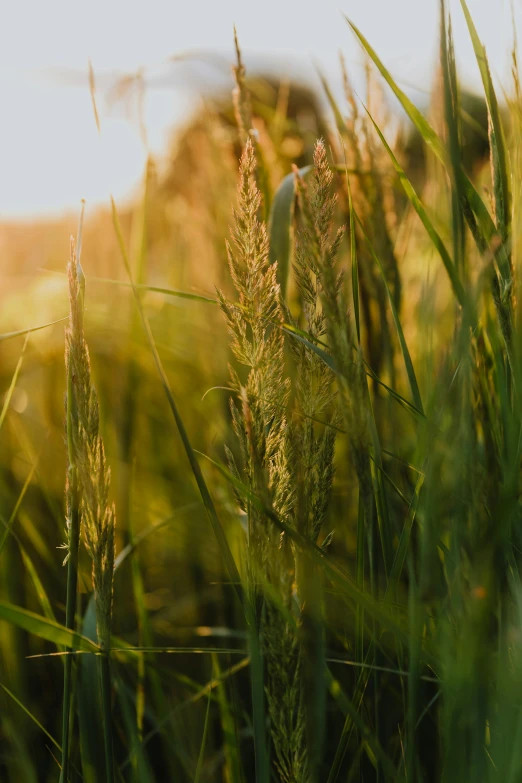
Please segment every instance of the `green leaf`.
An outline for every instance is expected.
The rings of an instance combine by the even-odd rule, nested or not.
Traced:
[[[393,319],[396,329],[399,341],[414,402],[417,409],[424,415],[424,410],[413,365],[396,308],[392,294],[389,288],[384,270],[360,219],[356,213],[354,213],[361,229],[371,254],[380,271],[390,304]]]
[[[93,653],[97,653],[101,650],[94,642],[82,635],[67,629],[65,626],[17,606],[6,602],[0,602],[0,619],[10,623],[38,637],[58,645],[69,647],[76,650]]]
[[[27,335],[11,381],[9,388],[5,396],[4,403],[0,415],[0,430],[1,430],[5,417],[11,401],[23,360],[29,336],[28,332]]]
[[[382,766],[387,780],[392,780],[396,781],[403,780],[402,776],[398,776],[394,765],[391,759],[384,750],[377,737],[371,731],[369,727],[364,721],[357,708],[351,700],[347,696],[338,680],[334,676],[328,667],[326,667],[326,678],[329,690],[332,697],[337,703],[345,717],[350,718],[361,734],[363,739]]]
[[[507,159],[503,129],[497,99],[492,80],[485,49],[479,38],[465,0],[461,0],[461,4],[466,20],[480,72],[484,89],[490,123],[490,143],[492,160],[494,200],[497,226],[503,242],[507,241],[510,223],[510,204],[508,180]],[[507,269],[500,270],[503,275],[509,275],[509,264]]]
[[[425,477],[424,473],[420,473],[417,480],[412,500],[411,499],[407,517],[402,530],[390,573],[385,596],[393,600],[393,595],[401,576],[409,545],[411,536],[411,532],[415,518],[419,500],[420,494]]]
[[[294,328],[286,324],[283,327],[284,331],[291,335],[295,339],[303,343],[306,347],[317,355],[334,373],[338,374],[338,368],[332,356],[319,346],[310,340],[308,334],[299,330]]]
[[[217,699],[219,707],[223,737],[224,753],[226,764],[226,779],[233,783],[242,783],[243,777],[241,771],[241,754],[238,739],[238,731],[235,722],[235,717],[230,706],[225,681],[223,681],[218,657],[213,654],[213,667],[218,684],[216,688],[217,695]],[[209,707],[207,705],[207,720]],[[209,692],[209,704],[210,706],[210,694]],[[198,769],[200,765],[198,761]]]
[[[24,704],[1,682],[0,686],[4,691],[22,710],[35,724],[39,729],[51,742],[61,754],[61,746]]]
[[[440,256],[450,279],[453,290],[459,304],[463,305],[465,297],[463,286],[459,279],[455,266],[440,236],[434,227],[422,203],[407,176],[398,161],[377,124],[368,110],[366,109],[368,115],[378,135],[390,158],[404,190],[410,202],[420,218],[432,242]]]
[[[355,231],[354,209],[348,173],[346,173],[347,179],[347,184],[349,200],[349,210],[350,216],[349,220],[350,234],[350,248],[352,275],[352,295],[354,306],[354,313],[356,328],[357,338],[359,345],[361,340],[360,329],[360,314],[359,291],[359,277],[357,251]]]
[[[214,466],[238,492],[244,496],[257,510],[271,520],[281,532],[285,533],[300,547],[311,554],[316,561],[321,564],[328,577],[340,590],[344,597],[360,606],[372,617],[384,627],[396,635],[397,639],[403,642],[408,640],[407,630],[388,612],[385,606],[355,584],[349,575],[318,546],[305,537],[301,533],[278,517],[274,511],[263,503],[261,499],[223,465],[201,452],[197,452]],[[423,653],[427,662],[433,663],[435,659],[429,650],[424,649]]]
[[[78,712],[80,732],[80,747],[82,767],[82,773],[85,783],[98,783],[105,780],[105,753],[103,731],[102,709],[97,660],[94,656],[82,656],[79,661],[79,672],[77,688],[78,698]],[[91,595],[83,620],[83,634],[90,639],[96,639],[96,612],[94,599]]]
[[[398,86],[367,40],[353,23],[345,16],[348,23],[371,59],[399,101],[427,145],[444,166],[451,176],[452,172],[446,149],[443,143],[433,128],[423,115]],[[456,174],[458,185],[464,202],[463,206],[466,219],[480,252],[484,253],[496,232],[495,226],[486,206],[461,167]]]
[[[293,221],[295,209],[295,175],[293,172],[284,177],[275,194],[270,212],[268,227],[270,246],[269,258],[271,263],[278,263],[278,278],[283,298],[286,298],[286,290],[292,257],[293,235]],[[304,177],[313,167],[307,166],[299,169],[299,176]]]
[[[32,479],[37,465],[33,465],[30,470],[18,497],[12,512],[8,521],[6,522],[2,519],[5,529],[0,539],[0,554],[1,556],[7,540],[12,530],[13,525],[17,518],[19,510]]]
[[[24,329],[6,333],[0,334],[0,341],[14,338],[20,336],[27,335],[33,332],[44,329],[51,326],[68,320],[68,316],[48,323]]]
[[[108,278],[89,276],[90,281],[129,288],[141,292],[151,292],[182,299],[214,304],[218,304],[217,299],[194,293],[163,287],[153,286],[145,284],[132,283]]]
[[[463,201],[458,174],[462,166],[462,159],[460,139],[460,125],[461,113],[459,103],[459,93],[451,23],[447,32],[446,25],[446,7],[445,0],[441,0],[440,17],[440,47],[441,67],[443,79],[444,108],[447,131],[449,154],[452,170],[451,206],[452,210],[453,257],[457,273],[463,274],[465,263],[465,224],[463,212],[460,206]]]

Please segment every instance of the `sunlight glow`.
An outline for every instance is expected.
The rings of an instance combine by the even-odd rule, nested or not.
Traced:
[[[0,219],[54,214],[76,206],[81,197],[91,204],[105,202],[110,189],[118,199],[130,195],[138,182],[145,155],[136,118],[121,108],[107,107],[107,83],[144,66],[162,87],[150,88],[145,100],[145,118],[152,152],[163,154],[171,127],[187,118],[192,104],[188,94],[195,86],[183,84],[187,72],[168,62],[173,55],[191,51],[220,53],[225,64],[233,61],[231,29],[236,22],[247,63],[251,57],[270,66],[294,61],[307,78],[315,78],[314,63],[320,64],[334,84],[338,83],[337,55],[342,49],[352,70],[360,68],[361,55],[341,16],[344,11],[364,30],[372,29],[372,43],[395,75],[411,88],[419,85],[429,89],[431,67],[436,54],[438,0],[369,0],[365,2],[326,0],[319,6],[311,0],[268,0],[263,4],[240,0],[197,0],[189,4],[159,0],[129,2],[93,0],[87,7],[76,2],[24,0],[0,8],[0,106],[3,114],[0,142]],[[469,6],[486,44],[495,76],[505,76],[509,52],[511,16],[509,0],[469,0]],[[477,72],[458,0],[451,0],[462,78],[477,85]],[[102,117],[102,141],[98,140],[88,88],[87,63],[90,57],[101,80],[100,105]],[[208,67],[200,79],[213,83]],[[372,23],[378,13],[380,25]]]

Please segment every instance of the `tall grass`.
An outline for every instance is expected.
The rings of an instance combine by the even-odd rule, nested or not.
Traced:
[[[291,90],[284,84],[270,105],[271,85],[249,81],[238,44],[233,103],[198,120],[179,149],[189,149],[191,181],[160,179],[149,160],[142,199],[131,215],[112,206],[114,269],[90,275],[94,237],[81,232],[68,264],[69,321],[66,330],[66,439],[63,443],[63,333],[49,322],[61,319],[66,299],[60,290],[52,316],[7,326],[0,340],[6,393],[0,418],[1,636],[0,779],[8,781],[199,781],[311,783],[345,781],[519,781],[522,774],[521,558],[520,269],[521,82],[514,48],[512,88],[502,104],[468,8],[461,2],[482,81],[489,126],[489,167],[471,172],[464,141],[466,123],[451,24],[444,1],[440,5],[440,64],[429,119],[411,102],[361,31],[349,23],[367,59],[367,97],[358,100],[343,62],[344,106],[321,77],[334,125],[307,158],[299,110],[290,115]],[[413,169],[404,135],[386,104],[389,90],[426,147],[425,173]],[[58,545],[66,518],[68,568],[59,570]],[[18,336],[43,327],[25,342],[20,356]],[[205,268],[202,247],[213,258]]]

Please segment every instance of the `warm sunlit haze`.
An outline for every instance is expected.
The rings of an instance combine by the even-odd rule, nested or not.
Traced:
[[[235,23],[247,63],[281,75],[291,73],[317,84],[316,65],[339,86],[338,53],[343,52],[357,84],[362,60],[361,52],[343,19],[343,12],[363,30],[390,70],[417,102],[426,103],[425,93],[437,53],[438,3],[434,0],[345,0],[322,0],[320,11],[313,0],[218,0],[170,0],[94,1],[90,3],[24,0],[0,6],[0,103],[2,118],[0,137],[0,219],[53,215],[76,207],[82,197],[91,205],[106,202],[111,191],[118,200],[129,196],[139,180],[146,154],[140,133],[136,90],[123,98],[116,93],[119,81],[143,68],[145,91],[143,113],[151,151],[161,157],[174,127],[186,121],[202,93],[230,83],[230,63],[233,59],[232,30]],[[509,0],[470,0],[469,6],[488,51],[494,75],[502,80],[508,72],[511,29],[511,5]],[[467,84],[478,89],[478,72],[458,3],[453,1],[455,36],[461,79]],[[88,60],[96,75],[101,119],[101,139],[96,130],[88,87]],[[515,18],[521,17],[521,3],[514,3]],[[181,54],[183,61],[169,62]]]
[[[0,0],[0,783],[522,783],[522,58],[522,0]]]

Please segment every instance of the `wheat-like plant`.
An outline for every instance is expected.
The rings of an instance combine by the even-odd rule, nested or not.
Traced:
[[[311,265],[317,270],[321,284],[320,296],[323,308],[326,333],[337,371],[340,407],[348,434],[351,456],[359,483],[367,524],[371,525],[374,509],[370,461],[371,447],[371,435],[369,423],[368,394],[364,364],[361,353],[357,348],[343,289],[343,273],[336,270],[336,261],[344,232],[342,228],[332,235],[332,226],[337,200],[336,195],[331,192],[333,175],[328,163],[324,142],[320,140],[316,145],[314,156],[314,180],[311,195],[297,171],[295,177],[303,227],[302,234],[305,238]]]
[[[241,404],[231,401],[232,418],[242,457],[242,473],[250,489],[263,499],[264,504],[274,510],[281,520],[288,522],[295,507],[296,493],[291,479],[293,450],[286,413],[291,385],[284,371],[283,308],[281,304],[276,265],[269,265],[266,227],[259,219],[261,196],[256,184],[256,161],[252,143],[248,141],[241,161],[238,200],[233,229],[233,245],[227,245],[231,276],[239,296],[239,306],[228,303],[219,291],[219,297],[231,337],[232,350],[238,362],[249,369],[245,380],[231,368],[231,382]],[[307,781],[307,772],[300,656],[296,624],[289,618],[293,605],[294,562],[291,548],[267,515],[262,513],[245,498],[238,496],[248,520],[247,575],[256,606],[266,665],[266,690],[275,765],[283,781]],[[231,451],[226,449],[231,469],[239,478],[240,473]]]
[[[81,267],[77,259],[73,242],[71,242],[71,252],[68,269],[70,312],[69,323],[66,333],[66,364],[68,380],[67,419],[67,432],[69,463],[66,490],[67,524],[67,559],[77,561],[77,551],[80,534],[91,559],[98,642],[102,651],[100,672],[101,676],[105,730],[107,779],[112,782],[113,776],[110,695],[110,666],[109,662],[113,590],[115,510],[109,499],[110,487],[110,469],[107,464],[99,424],[99,407],[97,394],[91,379],[89,352],[83,330],[83,309],[84,279]]]

